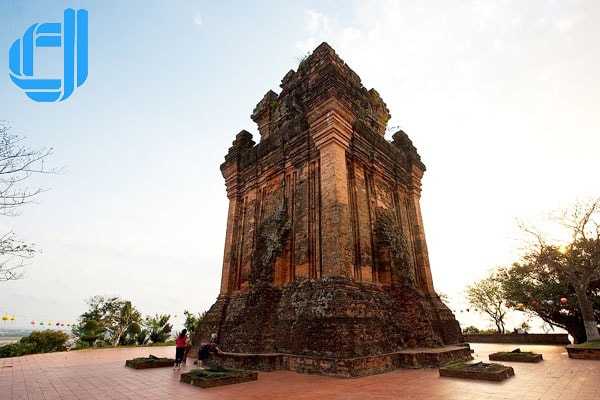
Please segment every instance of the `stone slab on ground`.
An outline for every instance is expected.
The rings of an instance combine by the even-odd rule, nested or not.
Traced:
[[[135,369],[143,369],[158,368],[171,367],[175,365],[175,360],[170,358],[152,357],[141,357],[127,360],[126,361],[124,366]]]
[[[257,372],[241,370],[217,370],[213,371],[209,369],[195,369],[181,374],[180,379],[181,382],[204,388],[208,388],[241,383],[253,381],[257,380],[258,376]]]
[[[513,351],[509,352],[497,352],[489,354],[489,360],[492,361],[517,362],[524,362],[533,363],[542,362],[543,358],[542,354],[535,353],[529,352],[518,352]]]
[[[576,345],[570,345],[566,347],[568,354],[569,358],[575,359],[590,360],[600,360],[600,348],[591,348],[579,347]]]
[[[495,381],[497,382],[502,381],[514,376],[514,371],[512,367],[494,363],[488,363],[478,362],[476,363],[456,363],[445,366],[439,369],[440,376],[457,378],[478,380]]]

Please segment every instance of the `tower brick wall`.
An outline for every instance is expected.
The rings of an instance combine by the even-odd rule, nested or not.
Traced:
[[[383,354],[414,346],[434,347],[462,341],[459,326],[451,312],[439,299],[433,286],[420,207],[421,179],[426,169],[411,141],[403,131],[397,131],[389,142],[384,136],[390,113],[375,89],[366,90],[358,77],[328,44],[323,43],[294,70],[284,76],[279,94],[269,90],[250,116],[257,123],[260,137],[257,144],[250,133],[242,131],[237,135],[221,166],[229,203],[220,295],[196,337],[201,340],[216,332],[220,346],[227,351],[253,353],[279,352],[347,357]]]

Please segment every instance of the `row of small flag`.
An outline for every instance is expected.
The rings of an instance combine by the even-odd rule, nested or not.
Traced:
[[[48,321],[47,322],[41,321],[37,321],[33,320],[29,323],[33,326],[37,325],[41,326],[70,327],[71,323],[58,322]],[[16,316],[14,315],[4,314],[1,318],[2,321],[14,321],[16,320]]]

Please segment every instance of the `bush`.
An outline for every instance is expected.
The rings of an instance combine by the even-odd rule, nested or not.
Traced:
[[[480,331],[477,327],[473,326],[469,326],[463,329],[463,334],[479,334],[480,332]]]
[[[17,342],[18,343],[13,343],[6,345],[0,347],[0,358],[12,357],[16,357],[32,353],[31,346],[27,345]]]
[[[91,347],[89,343],[81,340],[77,340],[75,343],[74,349],[79,350],[86,349]]]
[[[92,347],[97,340],[101,339],[105,336],[106,330],[104,326],[97,320],[90,319],[82,321],[77,325],[73,329],[73,334],[76,336],[79,343],[85,343],[88,347]]]
[[[65,344],[70,337],[65,333],[60,331],[44,330],[46,331],[35,331],[30,334],[30,336],[22,338],[19,343],[31,345],[32,349],[34,353],[44,353],[65,350]]]
[[[19,342],[10,344],[0,347],[0,358],[7,357],[15,357],[29,354],[53,352],[65,350],[65,344],[69,338],[69,336],[63,332],[48,330],[43,331],[34,331],[29,336],[21,338]]]
[[[474,326],[469,326],[463,329],[463,334],[468,335],[473,335],[477,334],[482,335],[491,335],[498,334],[497,330],[493,329],[480,329]]]
[[[100,348],[113,347],[111,343],[107,341],[103,340],[97,340],[95,343],[94,347]]]

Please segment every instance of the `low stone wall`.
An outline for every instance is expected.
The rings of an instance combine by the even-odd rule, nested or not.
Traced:
[[[487,334],[472,334],[470,335],[464,335],[465,342],[470,343],[503,343],[526,344],[566,345],[571,344],[568,338],[568,334]]]
[[[229,353],[221,352],[215,356],[215,361],[224,367],[231,368],[266,371],[283,370],[295,371],[301,373],[312,373],[345,378],[365,376],[387,372],[399,368],[413,368],[436,367],[451,362],[472,360],[469,347],[455,346],[449,346],[440,348],[422,349],[409,349],[400,352],[370,356],[351,358],[331,358],[277,353],[263,354]]]
[[[600,349],[596,349],[576,347],[572,345],[566,347],[567,349],[569,358],[576,359],[592,360],[596,360],[600,361]]]
[[[252,354],[240,353],[219,352],[218,354],[212,356],[212,357],[216,363],[225,368],[248,370],[255,370],[267,372],[286,369],[283,360],[283,355],[279,353]]]

